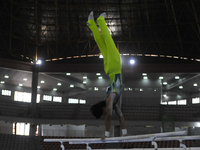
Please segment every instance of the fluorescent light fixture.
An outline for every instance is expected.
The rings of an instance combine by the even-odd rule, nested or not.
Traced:
[[[168,83],[167,82],[163,82],[163,85],[167,85]]]
[[[148,74],[146,73],[142,73],[143,76],[146,76]]]
[[[70,73],[66,73],[67,76],[68,74],[68,76],[72,74]]]
[[[24,81],[27,81],[27,78],[23,78]]]
[[[43,62],[41,60],[37,60],[36,64],[41,64]]]
[[[57,88],[53,88],[53,91],[57,91]]]
[[[193,86],[198,86],[198,84],[196,83],[194,83]]]
[[[98,91],[98,88],[96,87],[93,88],[95,89],[93,90]]]
[[[180,77],[179,76],[175,76],[175,79],[179,79]]]
[[[61,83],[57,83],[58,87],[59,86],[63,85]]]
[[[40,89],[40,86],[37,86],[38,89]]]
[[[97,76],[101,75],[101,73],[96,73]]]
[[[143,79],[148,79],[148,77],[146,76],[144,76]]]
[[[5,81],[1,81],[0,83],[3,84],[5,83]]]
[[[159,77],[160,81],[161,80],[165,78],[162,76]]]
[[[88,82],[84,81],[83,80],[83,84],[86,84]]]
[[[179,89],[183,89],[183,86],[179,86]]]
[[[131,59],[130,62],[130,64],[135,64],[135,60]]]
[[[41,83],[45,83],[45,81],[43,80],[41,80]]]
[[[23,84],[19,84],[19,86],[23,86]]]
[[[102,79],[102,76],[99,76],[98,79]]]
[[[9,76],[7,75],[5,75],[4,78],[9,78]]]
[[[71,88],[75,87],[73,86],[75,85],[70,85]]]
[[[83,76],[83,79],[87,79],[87,76]]]

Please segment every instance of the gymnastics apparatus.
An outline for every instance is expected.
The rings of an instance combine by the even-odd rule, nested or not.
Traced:
[[[92,150],[89,144],[102,143],[119,143],[138,142],[151,142],[154,147],[154,150],[158,150],[158,146],[156,142],[159,141],[174,141],[176,140],[180,142],[180,148],[183,148],[183,150],[187,150],[187,146],[182,143],[184,140],[199,140],[200,138],[200,136],[187,136],[186,137],[187,133],[186,131],[179,131],[177,132],[158,133],[154,134],[139,135],[131,136],[115,137],[111,137],[107,138],[103,141],[102,142],[101,138],[96,138],[74,139],[44,139],[44,142],[60,142],[62,150],[65,150],[65,148],[63,144],[65,142],[69,142],[69,144],[86,144],[86,149],[88,150]],[[191,149],[194,150],[198,150],[196,149]]]

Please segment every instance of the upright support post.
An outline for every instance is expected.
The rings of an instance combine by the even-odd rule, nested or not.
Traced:
[[[182,143],[182,140],[179,140],[180,144],[180,148],[183,148],[183,150],[187,150],[187,149],[186,145]]]
[[[154,146],[154,150],[157,150],[158,148],[158,146],[156,142],[155,141],[156,137],[152,137],[152,142],[150,143]]]
[[[37,64],[35,64],[32,72],[32,85],[31,100],[31,109],[30,107],[31,111],[31,117],[35,117],[36,109],[36,103],[37,93],[38,77],[38,70],[37,66],[38,68]],[[36,124],[31,124],[29,134],[30,132],[30,136],[35,136],[36,126]]]
[[[65,148],[63,144],[63,142],[59,142],[61,143],[61,149],[64,150],[65,150]]]
[[[90,146],[89,147],[89,143],[86,143],[86,149],[88,150],[92,150]]]
[[[37,92],[38,78],[38,65],[36,64],[35,63],[34,68],[32,74],[32,86],[31,101],[31,107],[32,117],[34,117],[36,109],[36,104]]]

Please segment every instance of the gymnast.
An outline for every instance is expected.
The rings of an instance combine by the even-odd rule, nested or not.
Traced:
[[[107,27],[105,21],[106,14],[105,12],[100,15],[97,19],[97,22],[101,30],[101,34],[94,20],[93,11],[89,14],[87,25],[91,30],[94,36],[94,38],[103,56],[104,62],[104,69],[105,73],[109,76],[110,80],[110,82],[106,92],[105,100],[101,101],[96,104],[93,105],[90,109],[91,113],[98,119],[99,118],[103,115],[105,115],[105,135],[100,138],[105,141],[105,138],[109,137],[111,122],[112,113],[113,109],[114,109],[119,119],[120,125],[121,123],[122,132],[122,136],[126,136],[127,135],[127,131],[124,117],[117,103],[120,97],[121,93],[122,86],[121,71],[121,62],[120,55],[113,40]]]

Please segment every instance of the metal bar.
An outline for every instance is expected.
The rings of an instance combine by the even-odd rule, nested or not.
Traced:
[[[124,140],[108,141],[99,141],[97,142],[99,143],[120,143],[127,142],[125,143],[138,142],[148,142],[155,141],[153,142],[164,141],[174,141],[176,140],[182,142],[180,141],[189,140],[200,140],[200,136],[199,135],[197,136],[176,136],[170,137],[172,136],[167,137],[163,137],[155,138],[154,137],[148,138],[135,139],[129,140]],[[83,142],[79,141],[81,142],[69,142],[69,144],[84,144],[87,142]],[[92,141],[90,142],[87,143],[93,144],[96,143],[97,141]],[[58,138],[57,141],[58,143]]]
[[[195,7],[193,1],[194,0],[191,0],[191,2],[193,9],[195,17],[197,24],[199,32],[200,34],[200,26],[198,18]]]
[[[56,34],[56,56],[58,59],[58,16],[57,18],[58,14],[57,8],[58,10],[57,1],[58,0],[55,0],[55,11],[56,15],[55,13],[56,17],[55,15],[56,19],[56,28],[55,26]]]
[[[129,38],[131,38],[131,36],[130,23],[129,16],[127,8],[127,4],[126,0],[125,1],[126,5],[125,3],[126,9],[126,11],[127,21],[129,33]]]
[[[11,0],[10,14],[11,18],[10,16],[10,44],[9,51],[11,51],[12,47],[12,2],[14,1]]]
[[[38,47],[38,23],[37,18],[38,20],[37,13],[38,10],[37,7],[38,0],[35,0],[35,24],[36,28],[35,31],[36,29],[35,38],[35,42],[36,46],[35,49],[36,47],[35,52],[35,61],[37,61],[37,57],[38,53],[37,55]]]
[[[122,142],[127,142],[129,140],[148,139],[147,140],[149,139],[151,142],[152,138],[166,137],[173,136],[187,135],[186,134],[188,133],[185,131],[178,131],[180,132],[176,132],[160,133],[153,134],[139,135],[132,136],[116,137],[106,138],[106,140],[104,141],[101,140],[101,138],[96,138],[90,139],[92,138],[84,139],[44,139],[44,142],[74,142],[81,143],[79,142],[84,143],[105,143]]]
[[[121,33],[123,37],[123,28],[122,15],[120,14],[122,14],[120,6],[120,0],[118,0],[118,6],[120,19],[121,29]]]
[[[179,40],[181,48],[182,51],[183,49],[181,41],[181,38],[179,29],[178,24],[175,13],[174,8],[172,2],[172,0],[170,0],[171,4],[171,6],[173,14],[176,27]]]

